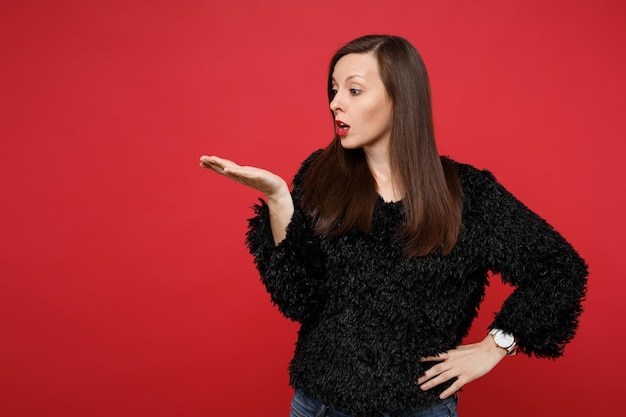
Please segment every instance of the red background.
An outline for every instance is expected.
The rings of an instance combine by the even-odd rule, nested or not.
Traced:
[[[270,169],[290,180],[302,159],[331,140],[332,126],[325,95],[326,68],[330,56],[341,44],[366,33],[384,32],[405,36],[420,49],[431,74],[439,151],[493,172],[502,183],[567,237],[591,266],[589,292],[577,337],[558,361],[509,357],[490,374],[464,388],[459,408],[462,416],[507,416],[582,415],[616,409],[623,389],[624,304],[623,235],[625,210],[622,163],[624,144],[626,7],[619,0],[573,1],[286,1],[62,1],[4,0],[0,10],[0,416],[287,416],[291,394],[286,370],[298,329],[273,308],[243,244],[247,218],[259,194],[197,167],[201,154],[216,154]],[[479,341],[507,291],[495,278],[468,341]]]

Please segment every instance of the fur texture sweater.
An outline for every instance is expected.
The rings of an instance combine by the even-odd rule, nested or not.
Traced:
[[[448,255],[434,254],[408,259],[398,235],[404,216],[402,202],[388,203],[379,198],[375,207],[370,235],[355,231],[337,238],[313,235],[312,220],[300,207],[300,188],[306,169],[316,152],[305,161],[293,180],[292,193],[295,209],[285,240],[275,246],[271,232],[268,207],[263,200],[254,207],[255,215],[249,222],[247,242],[263,282],[279,310],[287,317],[300,323],[297,345],[289,368],[291,386],[332,406],[365,416],[376,416],[383,412],[396,413],[439,400],[438,396],[451,382],[424,392],[415,383],[429,365],[420,362],[419,358],[444,352],[459,345],[468,332],[485,292],[490,271],[515,288],[491,324],[516,336],[520,353],[542,357],[555,358],[561,355],[565,344],[574,336],[586,289],[587,265],[563,237],[498,183],[492,174],[465,164],[456,163],[463,191],[463,227],[455,247]]]

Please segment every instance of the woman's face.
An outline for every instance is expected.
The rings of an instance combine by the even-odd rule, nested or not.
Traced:
[[[376,57],[370,53],[351,53],[340,58],[335,65],[332,75],[332,86],[334,97],[330,103],[330,108],[334,116],[336,133],[340,137],[342,147],[349,149],[359,148],[363,147],[369,150],[379,150],[387,152],[391,133],[393,114],[393,106],[380,77],[378,63]]]

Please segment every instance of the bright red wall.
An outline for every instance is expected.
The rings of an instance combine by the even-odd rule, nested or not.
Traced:
[[[625,211],[622,162],[624,143],[626,9],[620,0],[572,1],[286,1],[72,1],[7,0],[0,3],[0,410],[2,416],[287,416],[291,392],[286,371],[297,327],[281,317],[270,303],[243,243],[246,223],[258,194],[197,167],[200,154],[215,154],[262,166],[290,178],[304,157],[330,140],[332,128],[324,92],[327,62],[338,46],[364,33],[383,32],[405,36],[420,49],[431,73],[438,138],[441,152],[491,171],[513,192],[560,230],[588,261],[591,271],[589,294],[578,335],[559,361],[509,357],[489,375],[465,388],[459,408],[463,416],[499,416],[503,406],[508,416],[582,415],[612,410],[623,388],[624,361],[618,358],[624,345],[624,272],[621,266]],[[495,281],[468,341],[479,340],[507,290]]]

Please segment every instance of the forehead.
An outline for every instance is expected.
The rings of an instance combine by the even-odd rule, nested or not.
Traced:
[[[375,79],[379,78],[379,74],[378,61],[373,53],[352,53],[344,56],[337,61],[333,70],[332,77],[333,80],[339,82],[351,77],[356,76],[368,79]]]

